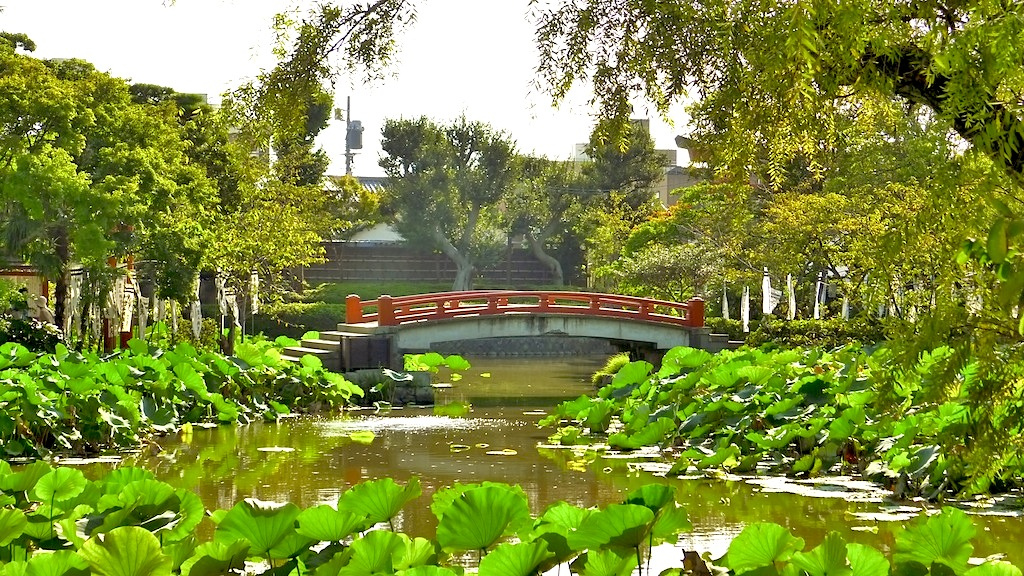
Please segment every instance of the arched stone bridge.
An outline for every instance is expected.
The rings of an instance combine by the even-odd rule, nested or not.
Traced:
[[[302,346],[285,351],[289,355],[315,354],[323,358],[326,366],[347,370],[385,365],[396,366],[404,353],[435,350],[442,344],[490,339],[566,336],[596,338],[631,347],[655,351],[686,345],[718,350],[727,346],[727,338],[709,335],[704,325],[704,300],[697,298],[682,303],[618,295],[586,292],[485,290],[481,291],[449,292],[396,297],[384,296],[367,302],[354,295],[347,297],[345,322],[338,325],[338,331],[322,333],[320,339],[303,341]]]

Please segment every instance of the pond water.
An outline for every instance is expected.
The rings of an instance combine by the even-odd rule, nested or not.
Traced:
[[[335,502],[342,491],[363,480],[389,476],[402,483],[417,475],[425,495],[406,506],[396,528],[415,536],[433,536],[436,522],[428,507],[434,490],[454,484],[492,480],[522,485],[535,512],[559,500],[585,506],[619,502],[628,491],[650,482],[671,482],[689,514],[695,530],[681,539],[678,547],[721,556],[732,538],[749,522],[770,521],[784,525],[807,542],[808,549],[820,542],[827,531],[838,530],[848,540],[888,549],[900,524],[923,507],[922,503],[892,502],[876,486],[846,482],[795,483],[777,479],[703,478],[667,479],[656,474],[667,467],[653,454],[646,458],[601,457],[581,450],[539,447],[551,431],[535,426],[545,411],[560,401],[593,392],[588,376],[604,362],[604,357],[570,359],[469,359],[474,366],[449,389],[438,390],[438,402],[468,402],[474,407],[466,417],[436,417],[430,408],[395,409],[383,414],[365,410],[337,419],[292,419],[273,424],[196,429],[190,438],[167,438],[149,450],[125,458],[125,463],[152,469],[162,481],[197,492],[208,509],[228,508],[243,498],[294,502],[302,506]],[[1018,510],[976,516],[975,557],[1004,552],[1008,561],[1024,567],[1024,520]],[[368,445],[351,439],[351,432],[371,429],[376,436]],[[87,464],[87,474],[95,477],[116,463]],[[665,564],[679,565],[680,551],[659,552]]]

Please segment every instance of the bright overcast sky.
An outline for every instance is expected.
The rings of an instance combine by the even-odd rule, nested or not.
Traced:
[[[344,108],[346,95],[352,98],[352,119],[364,123],[364,148],[355,158],[355,176],[381,175],[378,165],[380,130],[385,118],[426,116],[442,123],[464,114],[468,119],[482,121],[508,133],[518,144],[519,151],[560,159],[572,158],[575,143],[587,141],[593,120],[586,87],[558,109],[552,109],[549,99],[531,86],[537,60],[531,26],[526,19],[527,0],[420,0],[417,22],[399,39],[400,52],[388,78],[369,86],[343,77],[335,87],[335,107]],[[75,57],[91,61],[98,69],[134,81],[168,86],[178,91],[206,93],[216,103],[219,95],[272,66],[270,22],[274,14],[291,6],[291,0],[177,0],[173,4],[159,0],[0,0],[0,30],[25,33],[37,43],[36,58]],[[331,174],[344,173],[344,122],[332,121],[319,140],[332,159]],[[675,118],[675,128],[654,119],[656,113],[638,107],[635,117],[652,117],[652,133],[659,148],[674,148],[673,136],[682,130],[683,117]]]

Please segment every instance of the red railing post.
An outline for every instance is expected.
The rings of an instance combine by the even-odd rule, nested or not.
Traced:
[[[693,327],[703,327],[705,324],[705,303],[703,299],[695,296],[687,301],[687,325]]]
[[[359,295],[351,294],[346,297],[346,323],[352,324],[361,323],[362,321],[362,309]]]
[[[378,326],[390,326],[397,325],[392,297],[389,295],[382,295],[377,299],[378,307]]]

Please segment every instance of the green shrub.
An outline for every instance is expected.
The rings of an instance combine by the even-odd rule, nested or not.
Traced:
[[[731,340],[746,340],[747,334],[742,331],[742,321],[734,319],[727,319],[719,317],[707,317],[705,320],[705,326],[710,329],[711,333],[718,334],[727,334]],[[756,320],[749,323],[752,330],[757,326]]]
[[[0,313],[6,313],[14,311],[23,311],[27,309],[27,301],[26,294],[21,291],[22,285],[12,281],[4,279],[0,279]]]
[[[16,318],[9,316],[0,316],[0,343],[9,342],[15,342],[35,352],[53,352],[57,344],[65,342],[63,333],[54,325],[31,318]]]
[[[763,317],[757,328],[747,338],[747,344],[753,347],[758,347],[766,344],[790,347],[819,347],[827,349],[833,349],[852,343],[871,344],[885,340],[884,325],[875,317],[859,317],[847,320],[838,317],[819,320],[783,320],[770,315]]]
[[[624,366],[630,362],[629,352],[622,352],[609,357],[602,368],[592,374],[591,381],[594,384],[602,384],[606,377],[612,377]]]
[[[266,306],[254,319],[254,332],[274,337],[282,335],[297,338],[310,331],[332,331],[337,329],[337,325],[345,321],[345,304],[322,302],[292,302]]]

